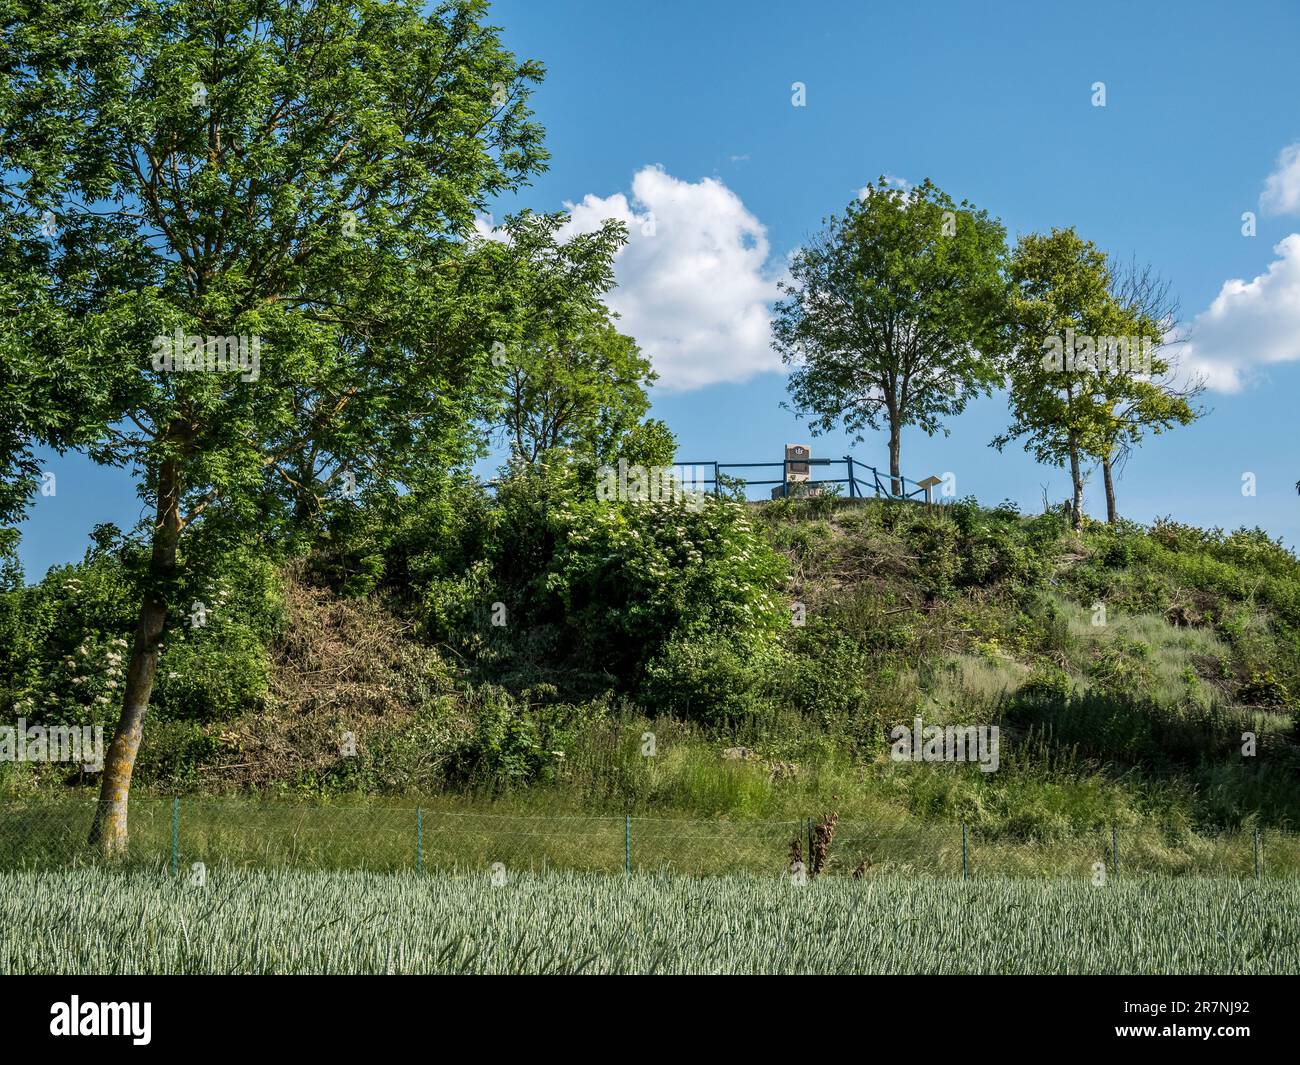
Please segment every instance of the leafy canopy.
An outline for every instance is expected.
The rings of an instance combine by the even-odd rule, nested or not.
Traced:
[[[1002,225],[964,200],[958,205],[928,180],[906,191],[889,187],[883,177],[793,257],[786,299],[777,304],[773,341],[787,363],[796,365],[788,383],[798,411],[812,415],[814,431],[829,432],[841,418],[849,432],[880,428],[882,417],[892,429],[915,424],[931,435],[941,429],[943,417],[961,412],[971,393],[988,390],[1000,380],[992,356],[999,350],[1004,283],[1001,275],[1006,237]]]
[[[185,526],[216,505],[229,511],[232,530],[267,517],[270,496],[301,496],[304,476],[348,466],[361,481],[400,477],[416,459],[442,461],[464,448],[462,427],[477,411],[489,369],[486,351],[465,348],[465,328],[486,298],[473,284],[464,237],[490,196],[517,187],[546,163],[540,133],[527,108],[528,87],[542,76],[538,64],[517,61],[481,21],[484,3],[441,5],[426,16],[413,2],[266,3],[255,0],[108,0],[92,9],[72,0],[12,5],[0,24],[6,78],[0,108],[4,273],[0,299],[24,325],[23,342],[0,333],[0,373],[30,394],[19,433],[62,446],[84,446],[101,463],[136,462],[144,472],[141,494],[154,498],[162,470],[175,480]],[[255,338],[260,347],[259,372],[171,372],[155,368],[156,337]],[[9,438],[10,477],[23,444]]]

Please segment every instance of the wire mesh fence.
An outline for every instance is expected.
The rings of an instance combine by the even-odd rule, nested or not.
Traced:
[[[793,820],[695,820],[629,816],[526,815],[404,806],[283,805],[219,799],[139,798],[131,800],[129,850],[121,863],[179,870],[193,867],[403,870],[492,871],[668,872],[692,875],[781,874],[801,867],[809,875],[866,877],[887,874],[927,877],[1039,876],[1092,877],[1183,874],[1234,877],[1288,877],[1300,871],[1300,837],[1273,830],[1170,837],[1154,831],[1112,828],[1053,839],[1009,838],[954,824],[914,824],[804,818]],[[87,842],[94,811],[93,801],[40,801],[0,803],[0,868],[54,868],[98,863],[97,853]]]

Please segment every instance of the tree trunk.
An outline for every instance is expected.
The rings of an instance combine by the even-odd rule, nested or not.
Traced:
[[[903,485],[901,479],[900,459],[901,441],[901,431],[895,419],[891,418],[890,425],[889,451],[891,484],[891,493],[896,497],[903,495]]]
[[[299,529],[307,529],[319,510],[319,502],[315,493],[317,445],[313,444],[298,453],[295,464],[295,476],[298,482],[294,489],[294,498],[293,513],[295,523]]]
[[[1073,491],[1071,516],[1072,526],[1075,531],[1080,531],[1082,527],[1083,515],[1083,485],[1078,447],[1071,440],[1069,447],[1070,470],[1071,474]]]
[[[1107,520],[1108,524],[1114,525],[1118,520],[1110,457],[1107,453],[1102,460],[1102,464],[1107,511]]]
[[[160,468],[156,525],[154,531],[148,584],[142,601],[131,656],[126,675],[121,718],[105,755],[100,796],[88,842],[108,859],[125,855],[128,843],[128,799],[132,775],[155,676],[159,645],[164,628],[169,593],[177,570],[177,546],[182,526],[180,511],[181,489],[179,460],[169,459]]]

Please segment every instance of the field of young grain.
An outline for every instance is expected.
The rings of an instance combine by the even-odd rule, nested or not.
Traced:
[[[0,973],[33,973],[1293,973],[1300,972],[1300,882],[1193,879],[1111,879],[1103,888],[1079,881],[822,879],[800,887],[787,878],[569,874],[471,875],[341,872],[213,871],[199,888],[187,876],[83,870],[0,873]]]

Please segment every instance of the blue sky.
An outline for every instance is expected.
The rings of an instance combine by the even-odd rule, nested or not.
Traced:
[[[497,0],[491,13],[513,51],[545,62],[549,74],[533,100],[552,154],[551,168],[520,196],[493,206],[496,220],[511,210],[575,208],[575,228],[612,213],[632,222],[634,238],[619,263],[620,288],[610,300],[662,373],[652,410],[677,432],[683,460],[777,460],[785,442],[808,441],[816,453],[887,465],[883,434],[852,446],[842,434],[816,438],[782,404],[786,380],[765,341],[770,294],[788,254],[879,174],[914,183],[926,177],[1002,219],[1010,236],[1067,225],[1125,260],[1134,254],[1170,280],[1194,339],[1186,358],[1211,376],[1207,418],[1145,444],[1117,484],[1121,512],[1143,522],[1164,514],[1205,526],[1256,525],[1300,545],[1300,431],[1300,148],[1300,102],[1294,77],[1300,6],[1290,3],[1132,5],[957,4],[621,3]],[[902,468],[912,478],[953,472],[959,494],[1038,508],[1044,489],[1057,501],[1068,495],[1068,478],[1015,449],[999,454],[987,444],[1007,423],[1005,401],[997,397],[972,404],[943,437],[905,430]],[[22,558],[31,580],[52,564],[80,559],[96,521],[131,525],[141,512],[130,477],[71,457],[49,459],[58,495],[38,498],[23,529]],[[1088,485],[1089,511],[1102,509],[1099,474]],[[1258,214],[1256,236],[1241,234],[1245,211]],[[806,107],[791,104],[794,82],[806,85]],[[1092,106],[1095,82],[1105,83],[1106,107]],[[1255,474],[1256,495],[1241,494],[1245,473]]]

